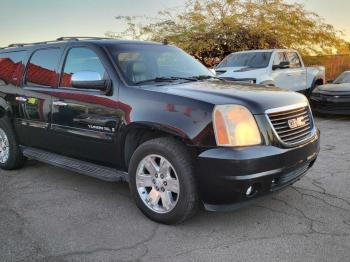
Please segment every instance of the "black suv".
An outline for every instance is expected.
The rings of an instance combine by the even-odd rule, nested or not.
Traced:
[[[208,69],[180,49],[164,43],[102,39],[61,38],[54,41],[30,44],[18,44],[0,49],[0,166],[4,169],[14,169],[22,166],[26,158],[34,159],[108,181],[127,181],[137,205],[145,215],[154,220],[166,224],[179,223],[193,215],[199,206],[203,206],[208,210],[229,210],[258,197],[280,190],[300,179],[314,163],[319,151],[319,132],[314,123],[307,99],[303,95],[271,87],[230,82],[214,76]]]

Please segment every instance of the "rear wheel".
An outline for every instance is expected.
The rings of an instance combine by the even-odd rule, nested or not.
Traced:
[[[175,224],[180,223],[194,215],[198,205],[198,198],[191,155],[187,151],[185,147],[179,142],[170,138],[159,138],[146,142],[137,148],[132,157],[130,163],[129,171],[130,179],[130,189],[137,205],[142,212],[148,217],[155,221],[166,224]]]
[[[18,168],[22,166],[24,162],[24,158],[20,149],[17,143],[15,135],[11,124],[9,120],[5,117],[0,119],[0,168],[10,170]]]

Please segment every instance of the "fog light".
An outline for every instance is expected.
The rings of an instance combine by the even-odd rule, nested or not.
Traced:
[[[271,181],[272,186],[276,186],[278,183],[279,179],[277,178],[272,179],[272,183]]]
[[[251,196],[253,194],[254,190],[255,189],[251,186],[247,189],[246,194],[246,196]]]

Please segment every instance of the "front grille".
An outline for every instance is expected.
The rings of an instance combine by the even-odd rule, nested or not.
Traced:
[[[308,106],[304,106],[299,108],[288,110],[270,113],[268,113],[268,117],[279,139],[284,143],[289,145],[293,145],[297,144],[306,140],[312,136],[313,125],[313,121],[312,116],[310,110]]]

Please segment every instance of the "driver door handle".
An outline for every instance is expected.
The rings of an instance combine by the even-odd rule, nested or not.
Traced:
[[[67,106],[67,103],[66,103],[62,101],[54,101],[53,104],[54,106],[61,107]]]

